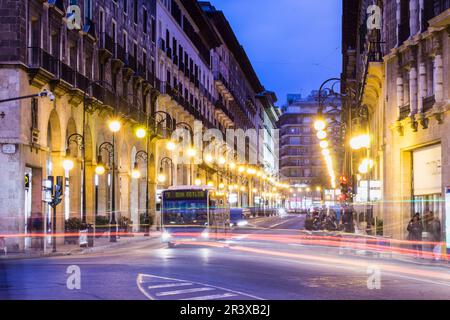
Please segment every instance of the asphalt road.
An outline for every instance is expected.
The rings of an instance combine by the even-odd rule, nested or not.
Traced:
[[[298,234],[303,225],[304,217],[291,215],[283,218],[276,217],[252,221],[249,229],[236,231],[233,237],[226,241],[184,244],[171,249],[157,240],[133,243],[102,253],[46,258],[2,261],[0,265],[0,300],[9,299],[141,299],[174,300],[189,299],[206,300],[229,299],[286,299],[290,300],[307,299],[450,299],[450,273],[448,268],[436,266],[424,266],[409,262],[346,254],[339,250],[315,245],[304,245],[291,240],[290,236]],[[68,268],[80,271],[80,289],[76,288],[77,281],[72,281],[77,274],[67,274]]]

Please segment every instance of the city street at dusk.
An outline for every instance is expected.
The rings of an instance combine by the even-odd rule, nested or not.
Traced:
[[[119,300],[147,302],[150,312],[167,311],[166,319],[278,318],[282,311],[336,311],[357,314],[353,308],[326,308],[321,304],[395,300],[450,300],[450,0],[51,0],[0,0],[0,213],[0,301],[26,300],[28,304],[44,300],[108,300],[112,305],[101,310],[134,310],[140,308],[118,306]],[[363,313],[379,312],[383,308],[369,307]],[[321,305],[300,307],[307,302]]]
[[[298,229],[302,228],[304,217],[291,216],[260,222],[258,229],[244,230],[231,236],[229,241],[198,244],[192,243],[169,249],[157,239],[141,241],[101,253],[37,259],[13,260],[4,264],[6,279],[1,282],[1,299],[107,299],[198,300],[219,299],[245,300],[358,299],[450,299],[450,276],[447,267],[419,261],[405,257],[394,259],[360,255],[350,251],[342,252],[343,248],[301,244]],[[81,290],[68,290],[66,284],[68,277],[65,270],[72,265],[80,266]],[[367,271],[369,267],[381,269],[380,289],[368,289]]]

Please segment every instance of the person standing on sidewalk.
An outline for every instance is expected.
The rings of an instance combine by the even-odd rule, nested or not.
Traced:
[[[441,223],[439,217],[433,214],[433,212],[430,212],[430,220],[428,224],[427,229],[430,235],[430,242],[434,242],[433,247],[433,251],[435,258],[435,259],[439,260],[441,255]]]
[[[408,240],[412,241],[412,248],[415,252],[415,257],[420,257],[422,249],[422,244],[420,243],[422,240],[422,234],[423,228],[419,213],[416,213],[411,220],[408,225],[407,230],[409,232],[408,236]]]

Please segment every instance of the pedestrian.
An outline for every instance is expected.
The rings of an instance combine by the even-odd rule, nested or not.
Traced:
[[[442,250],[441,243],[441,223],[439,217],[432,212],[430,210],[430,220],[427,226],[427,230],[429,233],[430,237],[430,241],[433,242],[433,252],[436,260],[439,260],[441,256],[441,248]]]
[[[423,229],[422,222],[420,218],[420,214],[416,213],[411,220],[408,225],[407,230],[409,232],[408,236],[408,240],[412,242],[412,248],[415,252],[415,257],[419,257],[421,255],[422,249],[422,243],[421,245],[422,237],[422,233]]]

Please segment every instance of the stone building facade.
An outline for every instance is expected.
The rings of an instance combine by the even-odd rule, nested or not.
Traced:
[[[258,90],[248,91],[242,98],[241,112],[223,100],[213,62],[216,50],[224,45],[221,36],[199,4],[193,0],[138,0],[118,1],[88,0],[16,1],[0,2],[0,26],[4,31],[0,36],[0,99],[38,94],[45,89],[55,94],[55,100],[36,97],[0,103],[0,161],[2,169],[0,173],[0,233],[25,235],[6,239],[10,251],[49,247],[51,239],[39,244],[30,243],[27,236],[30,232],[49,233],[52,229],[51,208],[46,200],[43,185],[48,176],[65,176],[63,203],[57,206],[56,231],[63,232],[67,218],[78,217],[83,210],[83,176],[85,176],[85,216],[88,223],[94,224],[97,216],[110,217],[113,208],[118,219],[124,216],[132,221],[134,231],[139,230],[140,216],[146,209],[146,184],[149,184],[149,213],[158,224],[156,212],[158,190],[168,187],[171,183],[160,183],[157,179],[158,171],[170,169],[160,161],[165,157],[171,157],[174,165],[172,184],[193,184],[194,177],[201,177],[203,185],[209,180],[220,181],[220,171],[201,164],[189,166],[176,162],[183,152],[166,153],[167,134],[159,134],[159,128],[155,128],[153,138],[138,139],[134,133],[137,128],[157,123],[163,114],[166,129],[176,129],[175,124],[182,123],[194,128],[196,119],[205,128],[216,128],[223,133],[226,128],[258,128],[262,125],[256,120],[262,104],[256,97]],[[115,179],[111,178],[111,169],[105,175],[97,175],[95,169],[100,159],[108,163],[108,151],[98,149],[105,142],[112,143],[114,138]],[[69,5],[78,5],[81,10],[81,30],[69,28],[66,10]],[[262,88],[256,75],[240,72],[235,77],[242,83],[257,82],[256,90]],[[113,135],[107,126],[112,119],[119,119],[122,125],[120,131]],[[74,160],[73,170],[65,170],[62,163],[69,158]],[[243,55],[234,56],[238,65],[252,66],[248,60],[242,61]],[[132,179],[132,171],[137,167],[144,173],[140,179]],[[147,155],[146,164],[135,156],[144,151]],[[112,204],[112,184],[115,180],[115,203]],[[246,190],[253,190],[250,183],[248,178]],[[83,143],[73,138],[82,135]],[[85,175],[81,174],[84,162]]]
[[[282,108],[282,113],[278,122],[278,127],[280,131],[280,153],[279,157],[280,175],[282,180],[291,186],[295,186],[290,194],[289,202],[292,209],[301,207],[305,209],[313,204],[320,204],[322,197],[322,190],[330,188],[326,165],[323,159],[314,128],[314,123],[317,118],[319,107],[317,99],[318,91],[313,91],[308,97],[303,98],[298,94],[291,94],[287,96],[287,105]],[[334,141],[334,137],[329,137],[330,143],[337,148],[339,147],[339,141]],[[324,116],[330,124],[332,119],[327,114],[325,109]],[[321,190],[317,191],[318,186]]]
[[[360,33],[357,25],[351,25],[351,18],[346,25],[348,28],[343,39],[345,39],[343,77],[348,88],[352,88],[360,94],[362,104],[367,106],[369,111],[369,124],[372,137],[370,153],[375,165],[372,179],[380,181],[382,190],[382,198],[375,205],[384,223],[384,234],[396,238],[405,239],[407,235],[406,227],[413,214],[418,212],[423,219],[426,232],[431,210],[441,221],[443,239],[448,238],[448,209],[445,203],[446,188],[450,183],[448,128],[448,117],[450,86],[450,36],[449,32],[450,18],[450,2],[445,0],[415,1],[390,0],[386,1],[343,1],[348,5],[359,9],[353,14],[357,21],[364,22],[363,14],[369,4],[377,4],[382,10],[382,27],[380,31]],[[352,33],[364,36],[351,38]]]

